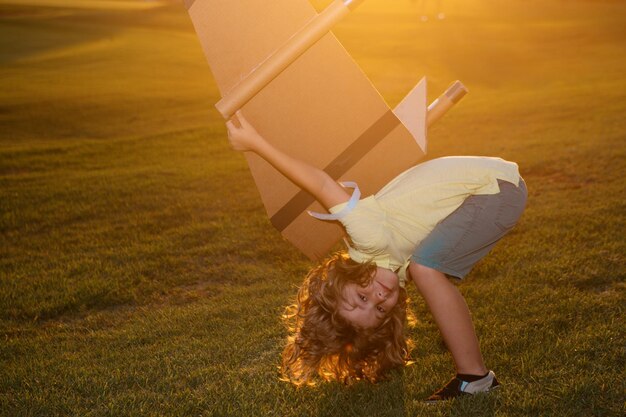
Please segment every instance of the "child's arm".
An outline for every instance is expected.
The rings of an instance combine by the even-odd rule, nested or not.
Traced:
[[[229,140],[234,150],[245,152],[250,151],[255,153],[265,160],[292,182],[312,195],[327,209],[350,199],[350,195],[334,180],[324,171],[292,157],[282,152],[265,140],[243,116],[240,110],[226,124],[229,134]],[[238,121],[239,126],[235,125],[234,120]]]

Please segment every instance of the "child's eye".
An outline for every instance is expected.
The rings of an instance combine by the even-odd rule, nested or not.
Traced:
[[[385,313],[385,309],[383,307],[379,306],[377,306],[378,311],[382,313]]]
[[[363,295],[359,294],[360,299],[365,302],[367,301],[367,297],[366,297]]]

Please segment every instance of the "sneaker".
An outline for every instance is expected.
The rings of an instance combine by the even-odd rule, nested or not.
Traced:
[[[484,392],[488,392],[499,387],[499,383],[497,380],[493,371],[489,371],[488,375],[479,380],[471,382],[465,381],[455,377],[448,382],[445,386],[426,399],[426,403],[434,403],[462,396]]]

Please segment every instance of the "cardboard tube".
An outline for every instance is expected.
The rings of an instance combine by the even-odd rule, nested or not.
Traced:
[[[236,111],[242,107],[300,56],[320,39],[340,20],[364,0],[336,0],[297,32],[282,46],[267,58],[246,77],[222,98],[215,106],[225,119],[229,119]]]
[[[426,123],[428,127],[441,118],[446,112],[466,95],[468,91],[464,85],[459,81],[457,80],[438,98],[428,106],[428,110]]]

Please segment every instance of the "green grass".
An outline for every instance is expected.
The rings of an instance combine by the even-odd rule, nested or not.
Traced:
[[[213,106],[219,96],[184,8],[176,3],[152,9],[51,7],[0,3],[0,401],[0,416],[109,415],[446,416],[616,416],[624,414],[626,225],[626,33],[623,28],[626,5],[618,1],[445,1],[446,20],[420,23],[415,2],[368,0],[334,32],[392,106],[425,74],[430,77],[429,96],[434,99],[453,79],[461,79],[472,92],[430,132],[430,157],[460,154],[494,155],[517,161],[530,189],[529,205],[518,227],[459,285],[472,311],[488,366],[496,370],[504,388],[498,393],[428,407],[419,402],[453,375],[452,362],[420,297],[410,289],[418,324],[409,331],[416,344],[411,367],[395,372],[387,382],[346,387],[331,383],[298,390],[278,380],[277,366],[285,333],[279,317],[310,263],[271,228],[242,157],[228,149],[224,126]]]

